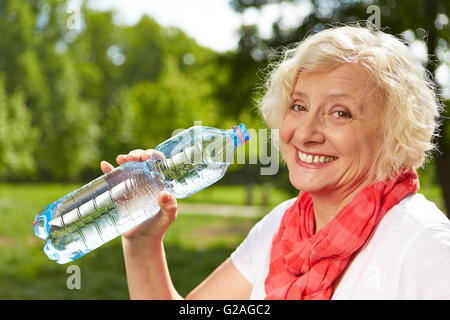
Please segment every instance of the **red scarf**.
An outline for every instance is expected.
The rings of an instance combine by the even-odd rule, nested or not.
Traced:
[[[413,169],[388,180],[369,185],[357,194],[352,201],[348,204],[325,226],[315,233],[315,221],[313,204],[310,195],[306,192],[301,192],[292,206],[287,209],[281,221],[279,229],[272,241],[269,272],[265,281],[266,299],[317,299],[321,300],[330,299],[333,293],[333,283],[345,269],[353,253],[361,248],[385,213],[408,195],[417,192],[419,188],[418,174]]]

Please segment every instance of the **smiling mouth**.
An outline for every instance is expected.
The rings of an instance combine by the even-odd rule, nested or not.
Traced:
[[[307,154],[300,151],[298,151],[298,156],[301,161],[311,164],[322,164],[334,161],[334,160],[338,159],[338,157],[330,156],[319,155]]]

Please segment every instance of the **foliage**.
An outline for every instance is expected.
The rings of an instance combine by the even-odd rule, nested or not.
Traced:
[[[5,92],[3,78],[0,82],[0,177],[7,178],[21,178],[29,176],[35,171],[35,165],[31,155],[37,146],[38,131],[31,126],[31,115],[24,102],[23,94],[18,91],[9,97]]]
[[[16,103],[1,111],[5,120],[7,112],[11,122],[1,130],[21,124],[22,134],[15,138],[28,137],[21,149],[18,141],[10,141],[9,146],[4,144],[11,139],[9,135],[2,135],[2,149],[0,163],[9,163],[2,167],[0,178],[5,180],[30,179],[45,181],[76,181],[83,178],[90,179],[98,174],[98,164],[101,159],[113,160],[117,154],[127,152],[134,148],[152,148],[169,137],[175,129],[190,127],[195,121],[202,120],[204,125],[220,126],[217,100],[213,93],[218,76],[214,68],[218,54],[200,46],[178,29],[161,27],[151,17],[145,16],[134,26],[116,25],[112,11],[97,12],[90,9],[82,2],[79,14],[81,20],[77,28],[69,23],[73,17],[65,1],[57,0],[41,1],[7,0],[0,3],[0,70],[5,74],[4,89],[7,100]],[[10,150],[14,146],[26,153],[13,171]],[[23,119],[13,119],[12,111],[25,114]],[[23,176],[16,170],[23,166]]]

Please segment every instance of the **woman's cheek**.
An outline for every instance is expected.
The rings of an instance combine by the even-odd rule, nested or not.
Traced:
[[[279,132],[280,136],[280,144],[287,144],[291,139],[295,131],[295,127],[293,127],[292,121],[289,121],[288,117],[285,117],[283,121]]]

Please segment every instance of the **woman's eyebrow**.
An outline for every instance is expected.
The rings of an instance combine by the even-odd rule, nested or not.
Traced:
[[[355,101],[355,98],[351,95],[344,93],[334,93],[332,94],[327,94],[325,97],[326,99],[333,100],[340,98],[346,98]],[[299,91],[295,91],[292,95],[300,98],[308,98],[308,94],[304,92]]]
[[[309,96],[306,93],[298,91],[296,91],[290,96],[294,97],[294,96],[302,98],[306,98]]]
[[[335,94],[329,94],[324,97],[327,99],[332,99],[345,98],[353,100],[355,100],[354,97],[348,94],[342,93],[337,93]]]

